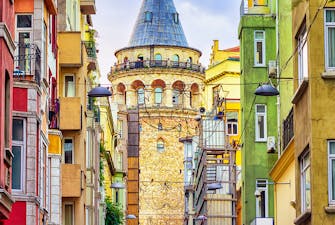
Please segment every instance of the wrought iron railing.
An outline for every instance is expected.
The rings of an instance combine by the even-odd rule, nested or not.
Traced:
[[[125,71],[134,69],[151,68],[166,68],[170,69],[171,68],[180,69],[184,69],[202,73],[204,73],[206,69],[199,64],[193,64],[189,62],[184,62],[165,60],[138,60],[140,61],[131,62],[127,62],[119,64],[115,64],[112,68],[111,74],[116,73],[121,71]]]
[[[18,43],[17,46],[17,50],[15,55],[14,58],[15,67],[13,75],[15,79],[22,80],[27,80],[34,81],[38,84],[40,84],[41,74],[41,54],[40,50],[37,45],[29,43]]]
[[[283,150],[284,150],[293,137],[294,135],[293,111],[293,109],[292,108],[286,119],[284,120],[283,125],[283,137],[282,135],[283,143]]]
[[[96,51],[97,51],[96,48],[95,42],[91,41],[85,41],[82,43],[84,43],[86,50],[86,52],[89,58],[97,59],[95,58],[97,58]]]

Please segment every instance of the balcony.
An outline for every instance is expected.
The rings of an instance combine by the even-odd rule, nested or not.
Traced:
[[[82,122],[82,107],[80,101],[80,97],[61,97],[59,100],[60,105],[59,120],[59,126],[60,130],[81,130]]]
[[[49,105],[49,129],[59,129],[59,106],[60,108],[59,100],[57,99],[55,100],[50,100]]]
[[[39,48],[35,44],[27,43],[19,43],[17,46],[16,52],[14,58],[14,62],[15,68],[13,73],[13,77],[15,81],[33,82],[38,84],[39,85],[40,85],[41,73],[41,54]]]
[[[82,14],[88,15],[92,14],[96,14],[96,11],[95,0],[80,0],[80,7]]]
[[[81,67],[82,65],[82,50],[81,33],[79,32],[60,32],[58,33],[59,55],[59,62],[61,66],[68,67]]]
[[[91,41],[85,41],[82,43],[84,43],[86,50],[86,51],[88,58],[92,60],[96,60],[97,57],[96,52],[97,50],[96,49],[95,42]]]
[[[256,218],[249,224],[252,225],[274,225],[274,219],[272,218]]]
[[[241,1],[240,10],[240,16],[247,15],[257,15],[268,14],[270,13],[270,9],[268,6],[268,0],[252,0],[254,1],[247,0],[243,0]]]
[[[49,142],[48,153],[51,154],[56,154],[61,155],[62,153],[62,133],[58,130],[51,130],[51,128],[48,132],[48,138]]]
[[[285,120],[284,119],[283,126],[283,132],[282,136],[283,144],[283,150],[284,150],[291,140],[293,138],[294,134],[294,125],[293,114],[293,110],[292,108],[289,114]]]
[[[191,71],[196,72],[205,73],[205,68],[200,65],[201,64],[192,64],[188,62],[177,62],[166,60],[144,60],[142,61],[128,62],[115,65],[112,67],[111,74],[115,74],[119,72],[127,71],[137,69],[159,68],[168,69],[182,69]]]
[[[81,196],[82,182],[82,177],[81,168],[79,164],[63,164],[61,165],[62,181],[62,197],[79,197]]]

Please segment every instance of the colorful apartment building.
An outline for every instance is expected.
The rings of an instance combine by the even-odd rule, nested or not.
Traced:
[[[260,83],[265,83],[269,82],[269,68],[276,59],[276,21],[274,16],[276,6],[274,1],[266,1],[262,0],[256,1],[243,1],[241,3],[241,15],[238,33],[239,35],[241,50],[241,107],[242,117],[241,135],[242,165],[242,223],[248,225],[252,224],[256,225],[261,223],[272,224],[274,215],[274,208],[273,187],[269,172],[277,158],[277,112],[276,97],[259,96],[254,94]]]
[[[15,52],[14,38],[15,34],[14,21],[14,8],[13,1],[3,0],[0,3],[0,50],[1,54],[0,59],[0,85],[1,83],[0,91],[0,145],[0,199],[0,220],[4,220],[8,219],[14,200],[11,194],[12,193],[11,172],[11,167],[13,163],[12,144],[12,125],[13,89],[14,52]]]

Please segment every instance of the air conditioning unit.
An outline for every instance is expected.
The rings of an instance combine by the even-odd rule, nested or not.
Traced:
[[[276,61],[272,60],[270,60],[268,64],[268,74],[269,78],[276,78],[277,74],[277,66]]]
[[[267,152],[270,153],[274,153],[275,151],[275,137],[273,136],[269,136],[267,139]]]

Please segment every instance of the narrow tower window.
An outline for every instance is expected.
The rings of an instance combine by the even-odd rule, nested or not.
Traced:
[[[152,18],[153,16],[152,12],[148,11],[147,11],[143,14],[145,14],[145,17],[144,22],[152,22]]]
[[[173,13],[173,20],[175,24],[178,24],[179,22],[179,14],[177,13]]]

